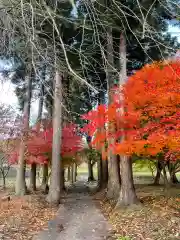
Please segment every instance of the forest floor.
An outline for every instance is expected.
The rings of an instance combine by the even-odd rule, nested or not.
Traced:
[[[48,230],[43,231],[38,234],[39,235],[32,239],[36,240],[93,240],[114,239],[111,232],[112,228],[111,226],[101,212],[95,205],[92,198],[89,194],[89,189],[84,181],[78,181],[72,186],[68,190],[68,194],[61,201],[60,207],[57,214],[57,217],[52,220],[48,222]]]
[[[86,174],[79,177],[80,182],[70,188],[68,194],[63,197],[59,210],[56,208],[51,208],[46,204],[44,195],[39,192],[19,198],[14,196],[13,190],[9,187],[6,192],[0,189],[0,240],[24,240],[28,239],[39,240],[53,240],[57,239],[62,240],[79,240],[83,239],[92,240],[110,239],[121,240],[173,240],[180,239],[180,185],[165,191],[162,186],[155,186],[147,185],[153,180],[148,176],[135,178],[136,188],[137,194],[142,204],[139,206],[133,206],[132,208],[114,209],[115,202],[108,202],[104,196],[104,192],[100,192],[90,197],[87,186],[82,183],[86,181]],[[7,200],[7,196],[11,197],[10,201]],[[94,184],[88,186],[93,189]]]
[[[131,208],[114,209],[115,203],[106,200],[104,192],[98,193],[94,196],[95,201],[100,207],[105,216],[112,224],[116,234],[118,240],[173,240],[180,239],[180,186],[178,187],[172,188],[165,192],[162,186],[138,185],[136,188],[137,194],[142,204],[139,206],[134,206]]]
[[[46,227],[48,221],[54,217],[57,211],[57,208],[51,208],[46,204],[45,200],[45,196],[39,192],[35,194],[23,196],[24,197],[15,197],[13,189],[8,189],[5,191],[0,189],[0,240],[25,240],[32,239],[35,234]],[[10,201],[8,201],[8,197],[10,197]]]

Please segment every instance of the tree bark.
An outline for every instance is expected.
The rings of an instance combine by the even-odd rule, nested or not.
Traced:
[[[154,182],[154,185],[159,185],[161,176],[161,174],[163,167],[162,169],[162,165],[160,161],[160,160],[158,160],[157,165],[157,171]]]
[[[120,167],[121,175],[121,188],[120,193],[116,207],[118,207],[122,205],[126,205],[125,206],[139,203],[135,191],[135,189],[133,181],[132,164],[132,159],[125,156],[121,156],[121,169]]]
[[[73,182],[76,182],[77,172],[77,164],[75,162],[73,165]]]
[[[118,170],[119,172],[119,166],[117,162],[117,156],[112,153],[112,151],[109,151],[108,158],[108,180],[107,197],[111,199],[112,198],[117,199],[119,194],[120,186],[120,182],[119,175]],[[113,49],[113,45],[112,28],[110,27],[108,27],[107,32],[107,67],[106,74],[107,82],[108,96],[109,104],[111,104],[113,100],[113,95],[112,88],[114,85],[113,66],[114,68],[114,56],[113,58],[114,53]],[[113,145],[113,140],[109,140],[108,143],[109,147],[112,143]]]
[[[32,191],[36,191],[36,164],[34,163],[31,164],[30,179],[30,188]]]
[[[33,69],[30,76],[26,78],[26,87],[27,85],[26,91],[26,95],[24,103],[23,122],[23,131],[21,139],[18,162],[17,171],[16,182],[15,189],[15,193],[17,196],[21,196],[26,194],[26,189],[25,174],[25,170],[26,166],[24,156],[26,148],[25,144],[25,140],[26,140],[29,128],[30,109],[31,102],[32,88],[32,79],[34,76],[34,69]]]
[[[63,167],[61,170],[61,176],[60,183],[61,189],[60,193],[63,193],[65,190],[65,170]]]
[[[94,177],[93,170],[93,166],[90,159],[89,161],[88,159],[88,182],[94,181],[95,180]]]
[[[101,153],[101,155],[98,162],[98,190],[100,190],[104,188],[107,188],[108,178],[108,163],[107,159],[102,159],[102,153],[105,152],[105,144],[102,148]],[[98,102],[99,106],[100,104],[104,104],[104,102],[105,96],[103,91],[100,91],[98,95]],[[99,132],[100,130],[100,132],[105,129],[98,129]]]
[[[107,189],[107,198],[109,199],[113,199],[117,200],[119,196],[120,187],[119,170],[120,172],[119,166],[116,155],[111,154],[108,159],[108,173],[109,173]]]
[[[39,101],[38,114],[36,122],[37,126],[37,131],[41,130],[40,129],[40,125],[42,117],[43,110],[44,94],[44,84],[46,73],[46,66],[44,65],[42,76],[40,88],[40,96]],[[37,169],[36,163],[33,163],[31,166],[30,184],[30,189],[34,191],[36,191],[36,167]]]
[[[126,205],[137,204],[138,200],[136,194],[134,185],[132,167],[132,159],[126,156],[121,155],[123,156],[120,156],[120,164],[121,186],[119,198],[117,204],[117,206],[122,205]],[[126,49],[126,41],[124,33],[121,33],[120,38],[119,54],[120,60],[120,65],[121,71],[120,69],[119,83],[120,87],[126,82],[127,76],[127,68]],[[123,96],[124,95],[120,94],[120,99],[123,103]],[[126,136],[124,135],[121,140],[122,141],[124,140]],[[122,108],[122,116],[124,113],[124,108]]]
[[[108,181],[108,160],[106,159],[104,160],[102,160],[102,187],[105,188],[107,187]]]
[[[163,170],[162,168],[163,172],[164,184],[165,188],[167,188],[167,190],[170,186],[170,182],[168,180],[166,169],[166,164],[162,162],[162,166]]]
[[[101,156],[97,163],[98,175],[98,190],[101,191],[99,190],[107,188],[108,178],[108,162],[107,160],[103,160]]]
[[[72,185],[74,182],[73,174],[74,170],[74,167],[72,163],[71,168],[71,176],[70,181]]]
[[[171,184],[175,184],[178,183],[178,179],[177,179],[173,166],[173,164],[169,162],[167,164],[170,176],[170,180]]]
[[[102,189],[103,183],[103,179],[102,164],[102,157],[100,157],[97,162],[97,166],[98,178],[98,188],[99,190]]]
[[[6,175],[5,177],[4,173],[2,173],[3,183],[3,188],[5,191],[6,187]]]
[[[71,177],[71,170],[70,165],[67,169],[67,181],[70,181]]]
[[[43,190],[45,193],[46,191],[46,190],[48,187],[48,164],[44,164],[42,170],[43,170],[43,174],[42,179],[41,188],[40,186],[41,190]]]
[[[177,176],[176,178],[176,173],[173,172],[170,176],[171,178],[172,183],[175,184],[179,183]]]
[[[51,204],[55,204],[55,205],[59,204],[60,200],[60,193],[63,184],[60,176],[62,168],[62,159],[60,159],[60,155],[62,138],[62,77],[58,71],[56,71],[55,84],[55,90],[54,105],[53,126],[53,134],[52,155],[52,168],[51,172],[50,185],[49,192],[47,197],[47,201]]]

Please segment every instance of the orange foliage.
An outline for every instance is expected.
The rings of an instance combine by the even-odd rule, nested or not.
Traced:
[[[114,94],[114,103],[108,106],[99,106],[97,110],[93,110],[83,117],[89,121],[84,130],[92,136],[94,135],[93,144],[98,145],[96,144],[104,139],[112,138],[115,140],[113,145],[109,146],[117,154],[125,154],[130,155],[134,154],[139,155],[152,155],[154,156],[160,153],[165,154],[169,152],[180,153],[180,73],[180,62],[176,60],[177,61],[153,63],[145,66],[130,77],[125,85]],[[104,127],[111,126],[116,126],[116,131],[114,131],[114,127],[108,127],[108,134]],[[119,99],[123,94],[123,102]],[[124,112],[122,116],[122,106],[123,104]],[[100,132],[97,131],[98,127],[102,129]],[[120,141],[123,135],[124,140]]]

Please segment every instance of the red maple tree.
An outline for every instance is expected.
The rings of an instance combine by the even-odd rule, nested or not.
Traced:
[[[53,132],[52,124],[48,123],[41,128],[36,126],[34,126],[34,128],[29,131],[28,136],[26,143],[26,148],[25,159],[27,164],[37,163],[38,164],[47,164],[51,155],[52,150]],[[74,157],[78,151],[81,151],[82,147],[82,138],[77,133],[77,126],[74,124],[67,124],[62,130],[62,135],[61,156],[64,157]],[[14,151],[11,155],[9,159],[9,161],[16,163],[16,162],[18,158],[18,151]]]
[[[88,121],[88,123],[83,130],[93,137],[92,144],[96,147],[101,147],[109,137],[115,139],[114,144],[108,147],[107,152],[110,148],[113,149],[115,154],[121,154],[130,155],[134,154],[144,156],[156,156],[161,155],[165,157],[165,159],[176,160],[180,157],[180,84],[180,63],[177,59],[173,61],[157,62],[145,66],[130,77],[125,85],[120,89],[116,89],[114,96],[114,100],[113,104],[107,106],[103,105],[98,106],[96,110],[93,110],[82,117]],[[123,141],[120,141],[122,137],[123,135]],[[122,113],[122,108],[124,109],[123,114]],[[97,130],[101,128],[101,132]]]

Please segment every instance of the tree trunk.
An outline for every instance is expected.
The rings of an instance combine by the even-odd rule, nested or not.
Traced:
[[[6,187],[6,175],[5,177],[4,173],[2,173],[3,183],[3,188],[5,191]]]
[[[94,181],[95,180],[94,177],[93,170],[93,166],[90,159],[89,161],[88,159],[88,182]]]
[[[102,182],[103,186],[101,187],[106,188],[107,187],[108,181],[108,160],[106,159],[107,160],[102,160]]]
[[[168,189],[170,185],[169,181],[168,180],[166,169],[166,164],[164,163],[162,163],[162,166],[163,170],[162,168],[163,172],[164,184],[165,188],[167,188]]]
[[[107,188],[108,178],[108,164],[107,160],[103,160],[101,156],[97,163],[98,175],[98,190],[100,191],[102,189]]]
[[[116,207],[123,205],[127,206],[128,205],[136,204],[139,202],[136,195],[133,180],[132,163],[132,159],[125,156],[121,156],[121,169],[120,167],[121,175],[121,188],[120,193]]]
[[[101,155],[98,162],[98,190],[101,190],[103,188],[107,188],[108,178],[108,163],[107,159],[102,159],[102,153],[105,152],[105,144],[102,148],[101,153]],[[103,91],[100,91],[98,95],[98,104],[101,105],[99,104],[103,104],[105,103],[104,99],[105,101],[105,96]],[[100,132],[105,129],[98,129],[99,132],[100,130]],[[105,80],[104,78],[103,80]]]
[[[98,188],[99,190],[102,189],[103,183],[103,179],[102,164],[102,157],[100,157],[97,162],[97,166],[98,178]]]
[[[67,181],[69,182],[71,178],[71,170],[70,165],[67,169]]]
[[[119,164],[117,160],[117,156],[112,154],[111,154],[108,159],[108,173],[109,173],[107,189],[107,198],[110,199],[118,199],[119,195],[120,187],[119,170],[120,172],[119,165]]]
[[[37,133],[40,129],[40,125],[42,117],[43,110],[44,94],[44,82],[46,73],[45,72],[45,68],[43,71],[43,75],[41,84],[40,89],[40,95],[38,111],[37,122],[36,120],[37,128]],[[30,184],[30,188],[32,191],[36,191],[36,167],[37,169],[36,163],[33,163],[31,166]]]
[[[26,87],[26,95],[24,103],[23,122],[23,131],[20,145],[18,163],[17,170],[16,183],[15,188],[15,192],[17,196],[21,196],[26,194],[26,189],[25,174],[25,170],[26,166],[24,156],[26,148],[25,143],[27,136],[29,128],[30,107],[31,103],[32,87],[32,79],[34,76],[34,70],[32,70],[31,75],[32,76],[27,77],[26,82],[27,89]]]
[[[111,199],[112,198],[117,199],[119,194],[120,186],[120,182],[119,175],[118,170],[119,172],[119,166],[117,162],[117,156],[112,153],[112,151],[109,151],[108,158],[108,180],[107,197]],[[108,27],[107,32],[107,67],[106,74],[107,82],[108,96],[109,104],[111,104],[113,100],[113,96],[112,87],[114,87],[114,78],[113,74],[114,68],[113,70],[114,64],[114,52],[113,47],[112,28],[110,27]],[[114,140],[109,140],[108,143],[109,147],[112,144]]]
[[[173,172],[171,175],[171,179],[173,184],[175,184],[179,183],[177,176],[176,178],[176,173]]]
[[[123,156],[120,156],[120,164],[121,182],[121,186],[120,193],[118,201],[117,206],[122,205],[126,205],[137,204],[138,200],[136,194],[134,185],[132,167],[132,159],[126,156],[121,155]],[[120,38],[119,54],[120,60],[120,65],[121,71],[120,69],[119,83],[120,87],[126,82],[127,76],[127,68],[126,49],[126,41],[124,33],[121,33]],[[124,95],[120,94],[120,99],[123,103],[123,96]],[[121,140],[122,141],[127,137],[124,135]],[[122,108],[122,116],[124,113],[124,108]]]
[[[71,177],[70,181],[72,185],[74,182],[73,174],[74,170],[73,169],[74,167],[72,163],[71,168]]]
[[[63,193],[65,190],[65,170],[63,167],[61,170],[61,177],[60,181],[61,191],[60,193]]]
[[[174,168],[172,163],[168,162],[167,164],[170,176],[170,181],[173,185],[174,184],[178,183],[178,180],[175,173]]]
[[[46,191],[46,190],[48,187],[48,164],[44,164],[42,170],[43,168],[43,173],[41,187],[40,187],[45,193]]]
[[[154,185],[159,185],[161,176],[162,169],[162,165],[160,161],[161,160],[158,160],[157,165],[157,171],[154,182]]]
[[[77,172],[77,164],[76,163],[72,164],[74,165],[73,168],[73,182],[76,182]]]
[[[36,164],[34,163],[31,164],[30,179],[30,188],[32,191],[36,191]]]
[[[47,197],[47,201],[52,204],[59,204],[60,200],[60,191],[62,188],[62,184],[63,184],[60,176],[62,167],[62,159],[60,159],[60,155],[62,138],[62,77],[61,77],[59,72],[58,71],[56,72],[55,89],[54,105],[53,126],[53,134],[52,155],[52,168],[51,172],[50,185],[49,192]]]

